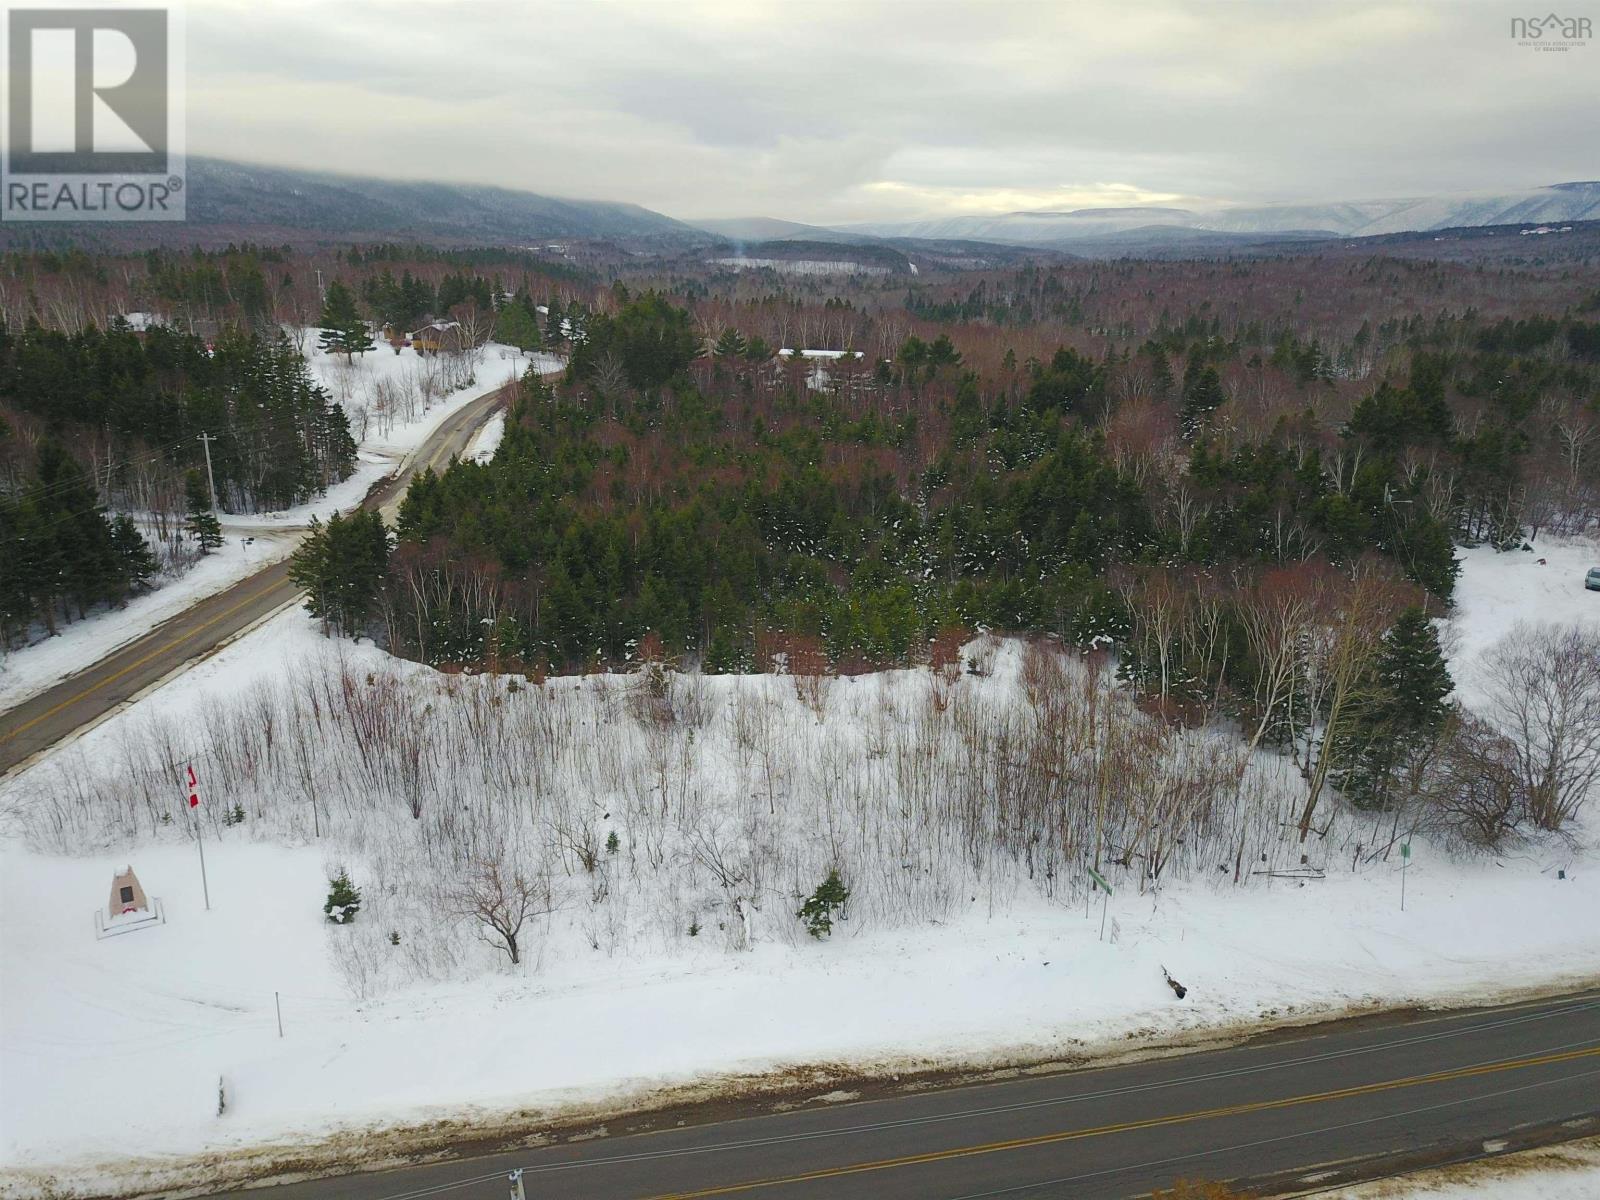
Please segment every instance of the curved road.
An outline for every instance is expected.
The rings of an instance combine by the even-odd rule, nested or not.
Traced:
[[[0,715],[0,774],[109,714],[115,708],[298,598],[300,591],[288,579],[288,560],[282,560],[203,600],[94,664]],[[374,487],[362,506],[387,511],[397,504],[413,476],[426,468],[438,469],[463,454],[491,415],[509,402],[515,384],[509,384],[467,404],[446,418],[395,474]]]
[[[662,1129],[416,1167],[225,1194],[268,1200],[500,1200],[508,1195],[507,1172],[520,1166],[529,1200],[689,1200],[734,1196],[762,1200],[984,1200],[994,1198],[1098,1200],[1142,1196],[1182,1178],[1236,1181],[1260,1195],[1298,1193],[1357,1176],[1600,1132],[1600,992],[1549,1001],[1444,1015],[1347,1022],[1225,1049],[1122,1066],[1038,1076],[685,1127],[666,1119]]]

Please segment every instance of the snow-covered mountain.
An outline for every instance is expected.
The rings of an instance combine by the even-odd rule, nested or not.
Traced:
[[[862,224],[848,227],[854,231],[882,236],[973,239],[1022,245],[1059,246],[1063,243],[1146,231],[1164,241],[1182,229],[1227,234],[1362,236],[1472,226],[1600,219],[1600,180],[1557,184],[1518,192],[1460,194],[1319,204],[1297,203],[1205,208],[1127,207],[955,216],[906,222]]]

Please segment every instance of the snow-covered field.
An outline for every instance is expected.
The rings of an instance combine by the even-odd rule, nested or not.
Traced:
[[[1328,1195],[1325,1200],[1593,1200],[1600,1195],[1600,1141],[1589,1139],[1479,1162],[1341,1190]]]
[[[359,444],[359,463],[351,476],[312,501],[285,511],[220,515],[227,543],[186,571],[125,605],[63,627],[57,636],[15,651],[0,651],[0,708],[12,706],[92,663],[202,599],[223,590],[292,551],[310,518],[354,508],[378,481],[397,471],[407,456],[453,411],[520,376],[532,362],[544,374],[562,369],[562,361],[554,355],[524,355],[510,347],[490,343],[470,371],[454,366],[449,373],[434,360],[421,359],[409,350],[397,356],[385,345],[350,362],[316,349],[317,329],[304,339],[310,371],[346,409]]]
[[[1450,631],[1455,644],[1448,649],[1460,699],[1473,707],[1484,698],[1476,667],[1487,650],[1519,622],[1573,623],[1600,626],[1600,592],[1585,591],[1584,578],[1587,569],[1600,565],[1600,542],[1590,539],[1544,537],[1530,551],[1497,552],[1485,546],[1457,552],[1462,566]]]
[[[851,274],[874,275],[887,275],[891,271],[888,267],[861,263],[848,260],[817,260],[760,258],[737,256],[720,258],[712,260],[717,265],[729,266],[739,270],[767,268],[785,274],[810,275]]]
[[[283,614],[0,791],[11,834],[0,845],[0,1188],[160,1185],[217,1150],[239,1165],[349,1131],[471,1119],[478,1130],[539,1113],[592,1112],[728,1078],[815,1064],[861,1072],[1077,1056],[1382,1004],[1448,1004],[1583,983],[1600,976],[1600,875],[1587,851],[1543,846],[1490,859],[1458,860],[1419,842],[1404,884],[1392,859],[1353,866],[1352,844],[1371,837],[1371,826],[1351,817],[1318,855],[1328,877],[1309,881],[1200,867],[1151,891],[1122,871],[1105,913],[1077,887],[1029,881],[986,848],[906,846],[908,877],[862,860],[848,919],[824,942],[807,938],[792,913],[830,852],[861,856],[897,833],[890,821],[859,828],[866,791],[940,802],[947,775],[915,781],[917,748],[892,744],[906,720],[961,722],[1016,687],[1018,646],[1001,646],[992,675],[961,678],[946,714],[933,715],[926,669],[831,682],[807,705],[789,679],[717,677],[692,683],[703,717],[663,733],[628,712],[634,681],[560,679],[512,694],[504,681],[464,680],[392,663],[371,647],[324,641],[301,612]],[[251,684],[321,677],[381,683],[393,671],[438,726],[533,712],[583,775],[520,788],[560,824],[562,795],[587,805],[561,836],[602,848],[607,829],[623,835],[589,872],[570,855],[549,863],[557,912],[530,921],[520,968],[457,928],[427,921],[424,827],[480,837],[447,809],[507,765],[444,756],[420,822],[404,810],[403,786],[375,807],[316,765],[311,786],[249,793],[244,824],[206,829],[212,911],[203,908],[197,850],[130,786],[79,802],[74,789],[120,762],[178,751],[254,701]],[[1567,619],[1584,600],[1519,559],[1468,557],[1455,631],[1457,669],[1469,669],[1495,631],[1522,619]],[[129,862],[166,908],[167,925],[97,942],[91,924],[115,870]],[[330,874],[343,865],[367,891],[355,925],[332,927],[320,912]],[[767,889],[739,911],[714,876],[721,869],[768,871]],[[747,839],[762,847],[777,829],[796,839],[752,867],[720,858]],[[1265,761],[1246,777],[1270,817],[1277,775]],[[1162,967],[1192,989],[1181,1003],[1163,983]],[[1292,870],[1296,848],[1284,846],[1268,865]],[[204,792],[211,817],[235,797]],[[1592,544],[1562,550],[1575,563],[1597,553]],[[790,750],[769,760],[763,737]],[[1204,757],[1196,739],[1179,757]]]

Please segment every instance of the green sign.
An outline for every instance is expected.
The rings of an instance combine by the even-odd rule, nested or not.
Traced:
[[[1111,886],[1099,872],[1092,867],[1088,867],[1088,872],[1096,885],[1103,889],[1109,896],[1113,890]]]
[[[1409,842],[1401,844],[1401,855],[1404,860],[1408,860],[1411,856],[1411,847]]]

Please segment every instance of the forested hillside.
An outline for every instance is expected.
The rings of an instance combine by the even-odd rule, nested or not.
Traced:
[[[1140,639],[1140,593],[1152,571],[1179,572],[1189,585],[1303,563],[1327,563],[1347,576],[1369,559],[1435,607],[1451,600],[1454,544],[1513,543],[1524,532],[1585,528],[1596,515],[1596,280],[1587,276],[1374,259],[1068,264],[891,285],[871,279],[730,280],[634,273],[665,288],[642,293],[514,253],[377,246],[310,255],[247,245],[208,255],[9,255],[0,283],[7,324],[0,408],[13,430],[11,504],[28,494],[34,444],[54,429],[110,509],[181,511],[187,471],[201,464],[197,434],[211,433],[220,502],[237,510],[293,503],[348,469],[341,413],[300,377],[275,328],[303,341],[331,284],[356,298],[347,319],[400,330],[445,318],[518,345],[571,352],[569,379],[554,390],[531,384],[496,461],[420,481],[403,515],[394,570],[415,576],[355,610],[381,616],[395,646],[434,662],[507,658],[557,669],[624,660],[646,633],[721,670],[766,663],[775,644],[806,638],[837,668],[913,660],[941,628],[1050,629],[1076,641]],[[171,327],[121,331],[116,314],[137,309],[166,313]],[[792,346],[828,350],[828,361],[777,352]]]
[[[153,508],[151,493],[175,467],[203,466],[202,432],[213,438],[210,456],[219,505],[229,511],[288,507],[349,474],[355,452],[342,411],[310,379],[300,352],[280,336],[229,330],[210,348],[199,338],[158,325],[136,335],[123,324],[103,332],[92,327],[74,335],[31,325],[13,336],[0,329],[0,402],[40,421],[46,432],[68,436],[85,429],[104,434],[106,491],[113,503],[143,509]]]
[[[388,629],[397,644],[430,661],[514,658],[562,668],[623,659],[647,632],[716,669],[748,669],[760,662],[763,632],[815,638],[832,662],[887,666],[914,658],[941,627],[1053,630],[1077,643],[1129,639],[1147,605],[1140,600],[1152,570],[1181,574],[1185,587],[1230,594],[1266,569],[1327,563],[1347,577],[1364,562],[1439,607],[1452,599],[1455,543],[1516,545],[1530,526],[1580,527],[1596,516],[1594,415],[1596,326],[1581,321],[1447,322],[1412,334],[1401,366],[1373,384],[1337,424],[1326,419],[1328,385],[1284,354],[1213,339],[1155,338],[1094,360],[1070,348],[990,379],[966,369],[953,342],[907,339],[895,361],[866,365],[766,363],[728,352],[698,361],[688,314],[650,296],[595,324],[563,387],[530,384],[496,459],[420,480],[402,509]],[[1251,430],[1239,416],[1246,400],[1221,382],[1225,371],[1264,381],[1276,362],[1288,376],[1288,393],[1273,422]]]
[[[892,361],[752,356],[758,334],[723,328],[703,356],[689,312],[651,294],[590,318],[564,384],[529,382],[493,462],[464,462],[415,482],[400,511],[397,549],[358,530],[329,530],[309,552],[314,608],[338,628],[376,633],[392,650],[429,662],[529,673],[689,660],[712,672],[780,671],[807,678],[948,659],[975,627],[1051,634],[1086,651],[1115,646],[1119,673],[1150,710],[1182,723],[1235,720],[1253,747],[1272,743],[1296,761],[1309,788],[1298,822],[1304,838],[1328,789],[1377,808],[1419,790],[1424,773],[1479,779],[1510,750],[1446,701],[1452,686],[1429,615],[1450,606],[1462,543],[1514,549],[1542,529],[1588,530],[1600,515],[1600,326],[1574,317],[1416,322],[1379,372],[1351,397],[1281,338],[1275,347],[1173,334],[1090,357],[1069,347],[990,376],[967,368],[955,339],[908,337]],[[334,534],[362,553],[333,555]]]
[[[219,539],[211,509],[235,513],[281,510],[304,503],[350,475],[356,460],[355,438],[417,416],[417,397],[384,383],[371,395],[351,393],[356,372],[331,395],[309,372],[305,355],[320,339],[351,360],[370,353],[396,353],[373,338],[372,328],[408,331],[436,318],[456,322],[469,333],[454,350],[418,366],[415,393],[471,377],[471,365],[453,361],[492,332],[523,350],[539,347],[543,330],[522,276],[516,296],[507,266],[526,265],[526,257],[499,252],[399,251],[381,247],[304,257],[280,248],[242,246],[223,251],[106,256],[74,252],[0,255],[0,586],[0,645],[9,648],[132,595],[181,568]],[[328,338],[309,331],[336,324]]]
[[[0,642],[9,643],[38,621],[50,632],[101,603],[118,602],[148,583],[156,572],[155,556],[128,513],[136,513],[177,534],[176,514],[188,509],[205,550],[215,537],[209,485],[201,486],[207,435],[216,504],[231,511],[289,507],[349,475],[356,449],[342,409],[311,381],[300,353],[284,337],[228,330],[211,349],[197,337],[158,326],[137,334],[124,325],[69,334],[32,323],[13,335],[0,326],[0,555],[6,566],[0,592]]]

